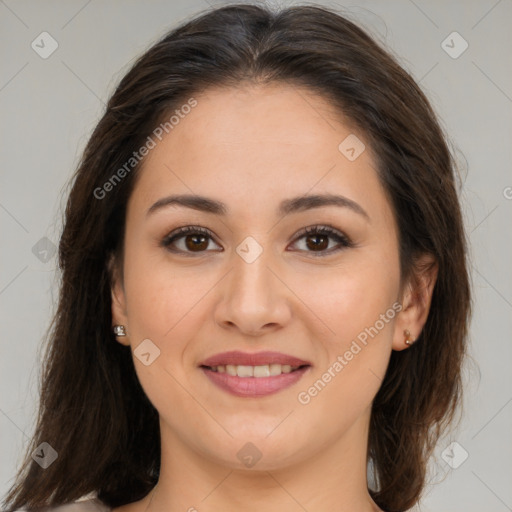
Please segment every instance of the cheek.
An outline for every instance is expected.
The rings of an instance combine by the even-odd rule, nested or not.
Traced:
[[[398,262],[388,258],[355,253],[338,266],[316,272],[314,276],[306,276],[300,285],[301,289],[300,296],[305,297],[307,305],[324,323],[328,330],[328,338],[336,346],[347,342],[353,339],[366,328],[372,326],[393,304],[398,296],[399,286],[399,275]],[[315,286],[310,286],[313,281]]]
[[[184,361],[186,349],[198,328],[197,305],[206,292],[209,281],[214,282],[213,276],[209,279],[205,274],[204,279],[198,279],[192,268],[177,273],[165,259],[165,255],[156,255],[149,251],[127,250],[125,264],[125,285],[131,342],[134,355],[134,366],[139,381],[149,399],[158,411],[165,414],[169,407],[169,397],[172,397],[173,408],[190,417],[196,417],[198,413],[197,407],[182,385],[188,377]],[[150,364],[146,365],[139,359],[137,348],[142,341],[149,339],[159,349],[150,355],[158,354]]]
[[[396,314],[398,287],[399,272],[398,261],[381,253],[379,257],[362,255],[346,260],[344,265],[330,271],[316,281],[313,290],[308,293],[308,305],[329,328],[328,335],[322,338],[325,358],[301,390],[303,394],[298,401],[314,415],[325,414],[325,406],[331,410],[330,414],[338,426],[344,422],[348,424],[370,405],[382,382],[391,354],[394,320]]]
[[[143,245],[132,244],[127,240],[125,264],[125,285],[127,305],[127,312],[130,323],[130,331],[135,338],[141,340],[149,337],[162,349],[164,339],[173,332],[174,327],[198,299],[199,291],[190,286],[190,277],[184,277],[182,273],[177,274],[170,264],[166,262],[164,251],[156,250],[143,250]]]

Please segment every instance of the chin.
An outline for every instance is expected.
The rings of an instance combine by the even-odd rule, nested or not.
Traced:
[[[311,443],[304,439],[284,429],[279,433],[279,421],[269,429],[265,423],[265,429],[253,425],[253,428],[244,428],[242,433],[228,429],[234,438],[224,437],[215,444],[215,452],[211,451],[212,446],[206,447],[213,458],[223,465],[232,469],[238,469],[254,471],[269,471],[283,469],[298,464],[308,453],[307,444],[312,456],[316,449]],[[309,436],[310,441],[312,436]]]

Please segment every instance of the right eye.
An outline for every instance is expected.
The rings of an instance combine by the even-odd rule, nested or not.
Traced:
[[[205,252],[209,245],[210,241],[213,241],[213,233],[209,230],[200,226],[185,226],[177,229],[167,235],[162,241],[162,246],[166,247],[168,250],[174,253],[179,253],[188,254]]]

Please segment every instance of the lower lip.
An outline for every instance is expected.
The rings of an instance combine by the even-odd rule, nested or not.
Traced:
[[[310,369],[310,365],[286,374],[284,373],[276,376],[266,377],[244,377],[232,376],[226,373],[221,373],[213,371],[203,367],[201,369],[213,383],[222,389],[234,395],[244,397],[259,397],[271,395],[291,386],[301,379],[304,374]]]

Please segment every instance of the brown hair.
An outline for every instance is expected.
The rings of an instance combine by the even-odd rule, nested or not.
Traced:
[[[461,398],[461,372],[470,313],[470,292],[466,258],[466,242],[454,177],[455,166],[443,134],[428,100],[408,73],[364,32],[338,13],[325,7],[304,5],[288,7],[277,12],[266,7],[246,4],[227,6],[203,12],[167,34],[139,59],[118,85],[90,139],[76,173],[65,211],[65,223],[59,247],[59,263],[62,274],[58,309],[50,327],[42,377],[39,415],[34,435],[16,481],[3,502],[12,510],[67,503],[93,491],[108,506],[115,507],[143,498],[158,481],[160,458],[158,414],[139,385],[130,351],[113,340],[110,296],[111,276],[106,262],[122,253],[126,206],[140,165],[135,166],[102,200],[94,192],[111,178],[160,123],[189,98],[212,86],[238,87],[244,80],[262,84],[277,82],[306,87],[324,97],[367,136],[377,160],[379,177],[389,196],[399,229],[401,274],[414,275],[417,255],[433,254],[439,269],[428,318],[418,341],[408,350],[393,351],[383,383],[373,402],[367,458],[373,464],[377,488],[368,490],[376,503],[386,511],[403,511],[416,504],[424,487],[427,462],[441,433],[452,421]],[[29,456],[41,442],[48,442],[58,453],[58,459],[44,470]]]

